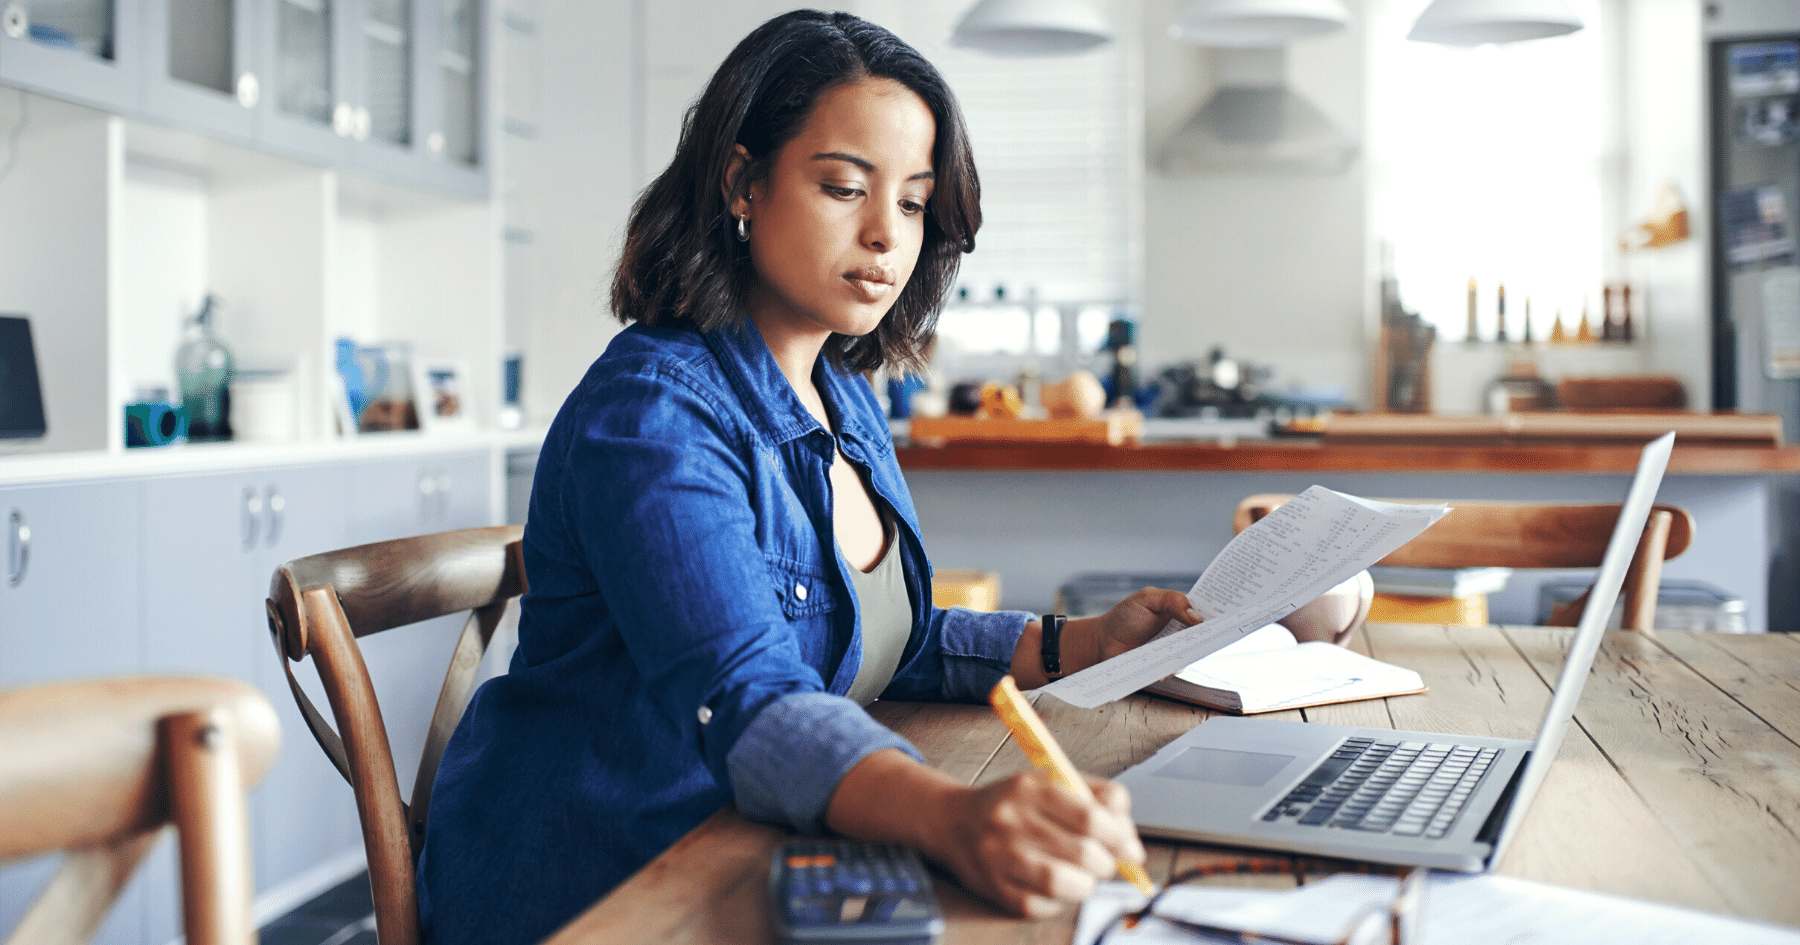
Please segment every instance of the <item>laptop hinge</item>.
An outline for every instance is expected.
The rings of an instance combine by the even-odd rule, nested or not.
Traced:
[[[1515,768],[1511,777],[1501,796],[1476,836],[1477,840],[1492,845],[1496,843],[1508,813],[1516,798],[1522,777],[1530,760],[1531,751],[1527,750],[1520,762]]]

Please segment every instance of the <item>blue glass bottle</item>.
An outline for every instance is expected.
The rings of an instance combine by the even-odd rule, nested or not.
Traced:
[[[176,355],[175,366],[182,402],[188,413],[188,437],[190,441],[218,441],[231,439],[229,385],[234,365],[229,351],[218,341],[213,332],[213,321],[218,302],[216,295],[208,294],[201,309],[189,320],[184,332],[184,339]]]

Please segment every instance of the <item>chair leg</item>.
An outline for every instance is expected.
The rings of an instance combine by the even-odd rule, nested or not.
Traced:
[[[154,844],[161,831],[150,830],[107,846],[70,851],[59,870],[6,941],[10,945],[83,945],[90,942],[142,858]]]
[[[1660,589],[1660,581],[1667,544],[1673,521],[1673,515],[1666,511],[1652,511],[1624,582],[1624,612],[1621,625],[1624,629],[1642,631],[1654,629],[1655,611]]]
[[[230,714],[218,708],[166,716],[161,723],[170,790],[171,818],[178,829],[185,940],[190,945],[246,945],[254,941],[250,908],[252,893],[248,824],[234,728]]]

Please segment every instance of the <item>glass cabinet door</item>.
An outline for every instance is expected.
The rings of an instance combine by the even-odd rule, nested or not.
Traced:
[[[256,13],[249,0],[149,0],[145,4],[149,80],[145,88],[145,108],[150,116],[242,139],[253,136],[255,111],[262,94],[262,81],[255,67]]]
[[[481,163],[479,75],[482,65],[479,59],[477,0],[443,0],[439,20],[437,70],[441,97],[437,128],[428,136],[427,150],[432,157],[452,164],[473,167]]]
[[[366,5],[361,27],[360,43],[362,55],[359,96],[357,137],[409,150],[413,143],[414,97],[413,73],[415,41],[412,0],[365,0]]]
[[[325,127],[332,126],[334,109],[338,102],[333,64],[333,4],[328,0],[277,0],[275,42],[277,54],[274,70],[275,109],[284,116]]]
[[[115,3],[111,0],[15,0],[6,5],[5,24],[8,35],[16,39],[23,38],[36,45],[66,50],[91,59],[110,61],[116,60]]]
[[[345,97],[347,67],[342,52],[349,19],[345,0],[263,0],[267,22],[262,31],[265,79],[260,136],[269,144],[333,164],[344,158],[346,141],[355,131],[355,112]]]
[[[137,53],[139,3],[113,0],[0,0],[0,79],[55,95],[112,108],[135,108],[139,103],[138,76],[142,72]]]

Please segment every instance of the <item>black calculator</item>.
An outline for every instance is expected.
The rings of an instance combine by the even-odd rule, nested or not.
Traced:
[[[778,940],[793,945],[932,945],[941,940],[945,925],[926,869],[916,853],[904,846],[844,840],[795,840],[778,847],[773,854],[770,876],[771,907]]]

